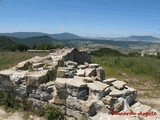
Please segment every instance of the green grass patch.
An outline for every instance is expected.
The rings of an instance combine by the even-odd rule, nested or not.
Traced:
[[[122,73],[127,73],[127,75],[132,76],[143,76],[152,78],[160,82],[160,64],[160,60],[158,58],[146,57],[134,57],[120,56],[116,57],[112,56],[101,56],[103,57],[92,56],[92,61],[99,64],[104,67],[106,71],[106,75],[110,77],[123,77]]]

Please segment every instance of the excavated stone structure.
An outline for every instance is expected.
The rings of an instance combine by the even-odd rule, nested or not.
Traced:
[[[65,116],[64,120],[129,120],[136,120],[142,117],[146,120],[159,120],[160,118],[159,112],[155,110],[148,106],[135,101],[137,96],[137,91],[134,89],[127,86],[125,82],[118,80],[115,78],[105,78],[105,73],[104,69],[97,64],[91,64],[91,56],[89,52],[81,50],[73,49],[62,49],[55,52],[45,57],[39,57],[37,56],[30,59],[17,64],[16,66],[8,70],[0,71],[0,90],[5,90],[10,92],[17,97],[32,101],[34,107],[45,105],[47,103],[58,108],[62,111]],[[157,115],[147,116],[148,117],[138,115],[141,112],[146,113],[153,112]],[[111,115],[118,113],[128,114],[130,115]],[[134,113],[136,114],[131,114],[131,112]]]

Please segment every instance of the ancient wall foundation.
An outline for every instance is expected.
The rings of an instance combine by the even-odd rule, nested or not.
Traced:
[[[75,49],[62,49],[55,52],[45,57],[40,57],[36,56],[30,59],[17,64],[16,66],[8,70],[0,71],[0,90],[5,90],[10,92],[16,96],[33,102],[33,106],[39,106],[47,103],[53,106],[57,107],[62,110],[62,111],[65,116],[64,120],[125,120],[126,118],[129,120],[135,120],[140,119],[138,115],[132,115],[126,116],[114,115],[110,114],[114,111],[117,112],[127,112],[131,111],[137,113],[140,111],[145,112],[149,112],[156,111],[159,114],[156,116],[152,116],[149,120],[160,120],[159,112],[155,110],[148,106],[136,101],[137,94],[136,90],[126,85],[126,83],[115,78],[106,78],[104,69],[97,64],[91,64],[91,56],[89,52]],[[145,117],[144,119],[148,120],[149,119]]]

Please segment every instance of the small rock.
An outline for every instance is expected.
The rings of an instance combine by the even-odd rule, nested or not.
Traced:
[[[31,66],[34,68],[39,68],[44,66],[44,63],[35,63]]]
[[[82,69],[76,71],[78,72],[77,73],[76,72],[77,76],[84,77],[85,75],[85,70],[80,70]]]
[[[19,63],[16,65],[16,67],[17,69],[22,70],[28,70],[31,65],[32,65],[30,61],[24,61]]]
[[[70,61],[66,61],[65,64],[67,66],[72,66],[76,67],[78,64],[76,62]]]
[[[85,62],[84,61],[84,65],[86,66],[87,69],[89,67],[89,63]]]
[[[79,65],[78,68],[81,69],[85,69],[87,67],[84,65]]]
[[[114,98],[110,96],[106,96],[102,98],[103,103],[106,105],[108,105],[113,106],[113,105],[117,100],[117,98]]]
[[[117,111],[118,112],[122,110],[124,106],[124,100],[121,100],[115,104],[114,105],[114,111]]]

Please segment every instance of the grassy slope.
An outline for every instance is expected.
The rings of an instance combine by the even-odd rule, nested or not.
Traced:
[[[19,62],[20,62],[35,56],[44,56],[48,54],[49,53],[38,53],[24,52],[0,52],[0,70],[7,69],[14,66],[15,65]]]
[[[110,56],[96,57],[94,55],[93,60],[93,61],[98,63],[104,67],[105,67],[106,71],[109,76],[113,76],[122,77],[121,74],[122,73],[124,72],[131,76],[132,75],[136,75],[149,77],[154,79],[160,82],[160,64],[160,60],[158,58],[144,57],[122,57],[124,56],[114,57]]]

